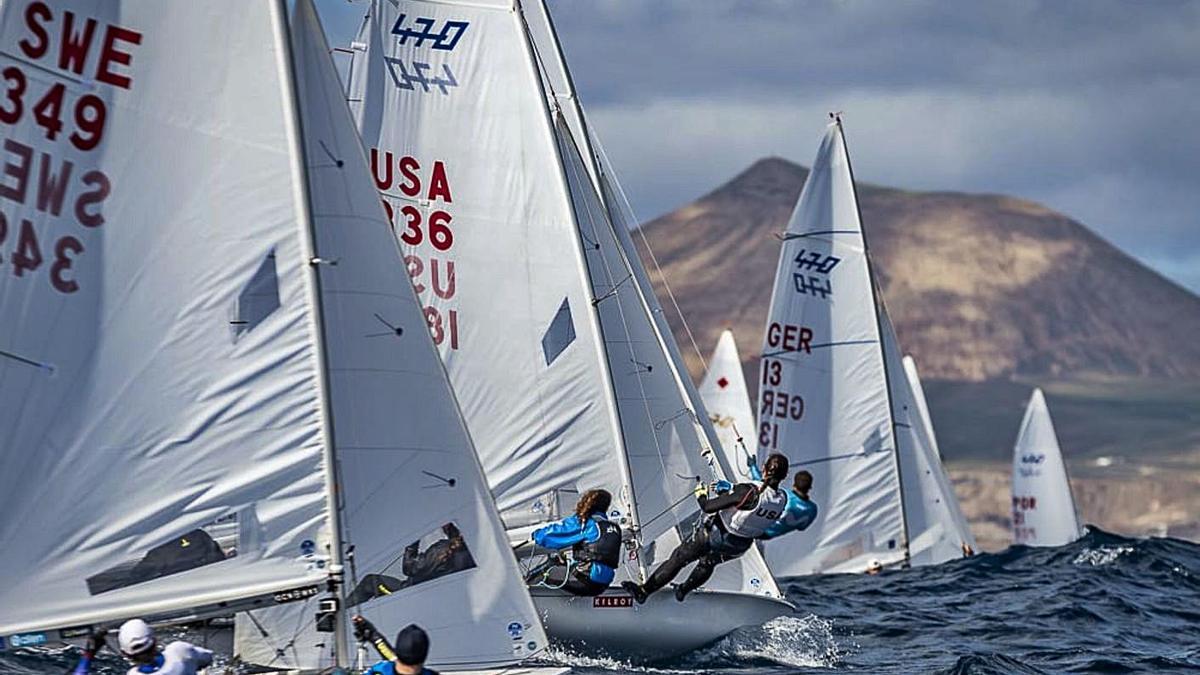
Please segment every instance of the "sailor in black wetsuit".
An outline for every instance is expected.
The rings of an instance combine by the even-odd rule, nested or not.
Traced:
[[[545,585],[563,589],[575,595],[594,596],[603,593],[612,582],[620,559],[622,536],[620,527],[605,517],[611,504],[611,494],[605,489],[588,490],[579,500],[573,515],[561,521],[536,530],[533,534],[533,540],[538,546],[556,550],[571,548],[573,564],[560,564],[551,567],[541,575]]]
[[[764,468],[762,484],[740,483],[729,492],[710,499],[704,486],[696,490],[702,513],[712,514],[695,534],[676,548],[668,560],[656,568],[644,585],[626,581],[622,585],[639,603],[669,583],[690,563],[698,563],[684,583],[676,587],[675,598],[682,602],[687,594],[707,582],[718,564],[742,556],[752,545],[754,539],[763,535],[783,514],[788,502],[787,495],[778,488],[788,471],[788,459],[780,454],[773,454],[768,458]]]

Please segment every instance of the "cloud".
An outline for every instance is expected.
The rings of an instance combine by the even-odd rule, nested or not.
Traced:
[[[843,110],[857,175],[864,180],[903,188],[1008,193],[1044,203],[1080,221],[1125,250],[1193,290],[1200,290],[1200,188],[1200,2],[1165,0],[1148,4],[1101,0],[1012,0],[984,3],[925,0],[745,0],[727,3],[686,0],[549,0],[582,99],[640,215],[648,218],[690,201],[732,177],[758,158],[777,154],[808,165],[830,110]],[[332,40],[340,44],[352,39],[364,4],[325,0],[320,7]]]
[[[1038,2],[973,3],[840,1],[711,3],[624,0],[598,3],[555,2],[552,6],[578,88],[635,205],[649,217],[684,203],[722,182],[762,155],[778,155],[809,164],[828,110],[843,110],[857,175],[864,180],[904,188],[1008,193],[1042,202],[1077,219],[1143,261],[1194,290],[1200,290],[1200,274],[1191,267],[1200,256],[1200,126],[1200,3]]]

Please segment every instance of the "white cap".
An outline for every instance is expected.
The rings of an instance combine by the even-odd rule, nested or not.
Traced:
[[[144,621],[140,619],[131,619],[120,626],[118,639],[121,652],[127,655],[135,655],[146,651],[154,646],[155,640],[153,629]]]

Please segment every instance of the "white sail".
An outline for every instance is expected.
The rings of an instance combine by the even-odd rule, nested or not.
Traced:
[[[909,539],[909,563],[914,566],[933,565],[966,556],[965,541],[956,524],[957,501],[950,483],[926,433],[914,392],[906,374],[896,334],[886,309],[880,303],[879,312],[883,339],[882,343],[886,365],[899,451],[901,484]]]
[[[907,557],[907,540],[896,443],[872,279],[846,149],[839,123],[829,125],[784,237],[762,352],[758,416],[758,459],[772,452],[786,453],[795,468],[807,468],[814,476],[813,498],[820,506],[819,516],[808,530],[765,543],[764,551],[773,572],[785,576],[829,572],[862,572],[874,565],[905,564]]]
[[[740,358],[732,331],[727,329],[722,332],[708,365],[707,373],[699,388],[699,392],[715,428],[727,463],[734,470],[736,481],[748,481],[752,479],[749,472],[748,461],[754,451],[756,438],[754,416]]]
[[[442,365],[370,177],[368,166],[311,0],[299,0],[292,23],[291,40],[317,251],[330,262],[319,267],[341,493],[345,541],[355,547],[354,565],[347,571],[347,607],[370,620],[387,635],[414,621],[431,632],[430,664],[452,670],[503,667],[540,652],[547,642],[520,575]],[[333,665],[327,643],[314,628],[315,607],[292,605],[238,617],[237,650],[242,660],[271,667],[313,670]]]
[[[356,44],[349,97],[370,155],[376,185],[393,216],[393,226],[407,254],[408,265],[504,519],[515,539],[524,539],[531,526],[567,514],[584,489],[606,488],[615,495],[614,510],[627,526],[636,520],[621,428],[572,203],[554,129],[541,93],[540,77],[512,2],[374,2]]]
[[[0,448],[0,635],[35,632],[44,641],[51,629],[114,621],[136,615],[169,618],[211,605],[315,593],[337,555],[330,514],[325,387],[315,333],[317,325],[290,125],[287,71],[274,3],[63,2],[6,2],[0,10],[0,56],[7,85],[22,104],[5,108],[3,148],[9,172],[0,202]],[[69,20],[84,47],[67,47]]]
[[[1065,465],[1043,393],[1040,388],[1034,390],[1025,412],[1014,449],[1012,483],[1012,521],[1013,543],[1034,546],[1060,546],[1078,539],[1083,533],[1071,491]]]
[[[656,553],[678,542],[678,527],[697,512],[690,495],[697,479],[710,480],[714,473],[700,453],[705,432],[678,381],[624,248],[589,175],[589,163],[565,117],[549,103],[546,77],[527,35],[523,16],[508,3],[407,2],[400,9],[377,1],[358,41],[349,94],[371,152],[378,187],[396,215],[395,228],[409,254],[409,269],[434,321],[455,322],[440,347],[512,538],[523,539],[531,526],[565,515],[582,490],[603,486],[619,497],[613,515],[640,533],[645,552],[636,551],[623,576],[637,578]],[[418,234],[408,222],[428,222],[439,209],[453,234],[440,240]],[[417,72],[437,74],[442,84],[424,87],[410,78]],[[418,191],[404,172],[418,173],[425,182]],[[444,275],[453,264],[453,288]]]
[[[641,311],[648,315],[649,322],[636,318],[657,339],[659,351],[664,353],[669,376],[667,380],[656,379],[655,385],[667,389],[667,400],[675,400],[693,415],[698,428],[684,434],[695,436],[693,443],[674,443],[666,448],[667,454],[683,453],[695,459],[698,450],[702,465],[713,478],[727,478],[737,473],[718,450],[720,446],[716,430],[702,409],[703,402],[690,376],[630,233],[638,224],[620,186],[615,172],[604,155],[600,140],[587,120],[556,34],[550,13],[544,0],[537,1],[520,5],[542,79],[547,101],[560,125],[570,137],[607,219],[589,214],[589,221],[611,229],[619,248],[614,269],[624,268],[634,289],[621,289],[625,293],[636,293],[641,302]],[[706,586],[712,589],[732,589],[783,597],[759,552],[755,549],[735,561],[722,566]],[[658,542],[658,549],[674,544],[672,540]],[[667,493],[677,492],[681,484],[673,483]],[[672,494],[672,504],[686,496]]]
[[[910,390],[910,395],[920,419],[920,427],[914,429],[928,470],[928,474],[937,484],[936,493],[942,495],[948,511],[946,525],[958,540],[960,548],[967,556],[975,552],[976,544],[967,519],[963,512],[943,463],[924,392],[915,361],[911,356],[905,355],[902,362]]]

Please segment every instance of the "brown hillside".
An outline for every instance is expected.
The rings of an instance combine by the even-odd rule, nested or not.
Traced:
[[[1034,203],[1006,196],[910,192],[861,184],[860,197],[864,221],[884,296],[905,350],[917,357],[923,377],[973,381],[1018,375],[1036,378],[1093,375],[1171,378],[1200,377],[1200,298],[1158,275],[1069,218]],[[696,201],[645,225],[645,233],[706,358],[723,326],[733,326],[749,368],[761,339],[780,244],[773,234],[784,229],[808,170],[780,158],[762,159],[734,179]],[[700,369],[675,316],[671,317],[694,376]],[[664,299],[661,276],[648,264],[657,290]]]

